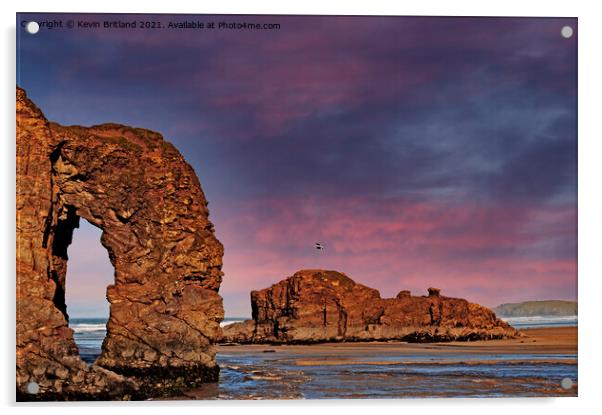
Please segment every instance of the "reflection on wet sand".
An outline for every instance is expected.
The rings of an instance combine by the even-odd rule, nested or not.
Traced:
[[[565,396],[577,396],[577,330],[574,326],[523,330],[527,337],[518,339],[459,343],[413,344],[397,342],[375,343],[341,343],[310,345],[248,345],[220,346],[219,357],[221,372],[219,385],[209,385],[185,392],[184,399],[295,399],[461,397]],[[573,384],[567,389],[560,387],[564,378],[570,378]]]

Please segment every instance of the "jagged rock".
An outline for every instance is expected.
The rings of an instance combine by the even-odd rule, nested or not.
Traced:
[[[442,296],[438,288],[428,288],[428,296],[412,296],[409,291],[401,291],[396,298],[381,298],[378,291],[355,282],[342,273],[322,270],[302,270],[264,290],[251,292],[252,320],[228,325],[223,328],[222,342],[251,343],[306,343],[340,341],[382,341],[386,340],[425,341],[477,340],[511,338],[519,336],[519,332],[496,317],[494,313],[485,307],[460,299]]]
[[[219,372],[213,344],[220,332],[219,324],[223,317],[223,306],[218,291],[221,282],[223,247],[215,237],[212,223],[208,219],[207,203],[195,173],[175,148],[155,132],[113,124],[90,127],[64,127],[47,121],[42,113],[27,97],[22,89],[17,88],[17,391],[19,399],[123,399],[165,394],[182,387],[217,381]],[[110,316],[100,358],[90,368],[81,360],[70,328],[65,300],[65,278],[68,260],[67,249],[81,216],[103,231],[101,240],[115,269],[115,283],[107,288],[107,298],[110,303]],[[40,387],[36,396],[28,394],[27,386],[31,381]]]

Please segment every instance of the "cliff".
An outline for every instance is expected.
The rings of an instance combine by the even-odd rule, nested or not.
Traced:
[[[40,110],[28,99],[24,90],[17,88],[17,193],[16,197],[17,241],[17,377],[17,399],[138,399],[177,392],[181,388],[218,380],[219,373],[213,344],[220,332],[219,324],[223,317],[222,300],[218,293],[221,281],[223,248],[215,236],[208,214],[207,202],[195,173],[175,148],[156,132],[113,124],[90,127],[66,127],[48,122]],[[90,368],[81,360],[68,323],[68,312],[65,302],[65,280],[68,263],[67,249],[81,217],[103,230],[101,240],[115,269],[114,283],[106,289],[111,312],[100,358]],[[29,393],[37,387],[38,394]]]
[[[544,301],[530,301],[519,303],[508,303],[497,306],[493,310],[499,315],[503,317],[551,316],[574,316],[578,314],[578,303],[573,301],[551,300],[546,300]]]
[[[374,341],[397,340],[416,342],[464,341],[511,338],[519,336],[519,332],[501,320],[489,309],[462,299],[442,296],[438,288],[429,288],[427,296],[412,296],[409,291],[402,291],[394,298],[382,298],[377,290],[358,284],[341,272],[320,270],[302,270],[264,290],[251,292],[252,319],[244,322],[231,324],[223,328],[222,342],[253,343],[305,343],[351,341]]]

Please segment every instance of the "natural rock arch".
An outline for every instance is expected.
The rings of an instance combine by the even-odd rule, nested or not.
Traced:
[[[24,398],[28,382],[36,382],[44,396],[85,395],[91,397],[121,397],[125,394],[162,394],[179,388],[217,379],[219,373],[213,344],[219,333],[219,324],[223,317],[222,300],[218,293],[222,275],[223,247],[215,237],[204,194],[193,170],[174,147],[155,132],[112,124],[89,127],[65,127],[48,122],[21,89],[17,89],[17,389]],[[64,295],[67,260],[66,251],[80,216],[103,231],[101,240],[115,269],[115,283],[107,288],[110,316],[101,355],[90,369],[78,357],[72,333],[67,324]]]

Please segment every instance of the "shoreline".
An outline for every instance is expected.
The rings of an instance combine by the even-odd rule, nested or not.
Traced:
[[[378,356],[392,354],[462,354],[468,352],[472,354],[529,354],[533,355],[552,354],[577,354],[577,327],[547,327],[543,328],[530,328],[518,330],[526,336],[514,339],[435,343],[410,343],[397,341],[381,342],[348,342],[318,343],[309,345],[285,344],[254,344],[218,345],[218,354],[229,354],[262,353],[268,351],[293,353],[302,355],[308,353],[345,354],[352,354],[360,352],[369,352]]]
[[[218,361],[222,370],[217,391],[208,386],[185,394],[188,399],[294,399],[478,397],[578,396],[577,327],[546,327],[520,330],[525,336],[515,339],[438,343],[374,342],[347,342],[295,345],[250,344],[218,346]],[[561,384],[564,379],[569,380],[569,387],[565,389]]]
[[[220,366],[220,378],[218,383],[208,383],[196,388],[182,390],[181,394],[172,397],[154,398],[150,400],[212,399],[277,399],[406,398],[467,397],[578,396],[577,363],[577,326],[521,329],[522,337],[514,339],[435,343],[410,343],[398,341],[380,342],[349,342],[301,344],[257,344],[217,345],[217,359]],[[572,381],[570,389],[563,389],[559,384],[567,377]]]

